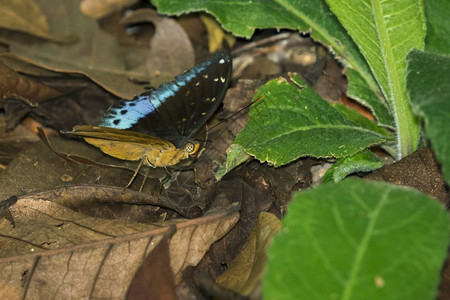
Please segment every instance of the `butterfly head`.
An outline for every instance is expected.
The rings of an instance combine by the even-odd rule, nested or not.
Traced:
[[[196,141],[189,141],[185,144],[184,149],[184,150],[187,154],[192,155],[196,154],[198,151],[200,147],[200,143]]]

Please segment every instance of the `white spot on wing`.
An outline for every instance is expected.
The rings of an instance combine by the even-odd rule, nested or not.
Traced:
[[[221,64],[224,64],[225,62],[225,60],[223,58],[219,60],[220,65]]]

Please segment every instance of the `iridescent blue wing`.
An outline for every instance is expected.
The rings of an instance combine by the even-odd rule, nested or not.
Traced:
[[[100,126],[134,131],[167,139],[175,143],[182,138],[192,138],[202,128],[223,100],[230,80],[232,68],[231,57],[226,51],[218,51],[209,60],[204,62],[176,77],[173,81],[165,83],[156,89],[142,94],[129,101],[123,100],[112,106],[105,114]]]

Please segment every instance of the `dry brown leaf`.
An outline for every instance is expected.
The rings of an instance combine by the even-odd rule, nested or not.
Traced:
[[[4,31],[0,32],[0,40],[10,46],[10,55],[36,65],[53,71],[83,74],[87,76],[110,92],[122,98],[129,99],[142,92],[142,87],[132,83],[128,79],[129,77],[138,78],[148,78],[147,74],[141,72],[128,70],[123,55],[123,51],[113,36],[101,30],[95,21],[82,15],[78,9],[79,1],[73,0],[52,1],[48,0],[38,0],[37,2],[46,16],[51,29],[59,35],[64,35],[75,33],[80,37],[77,42],[69,44],[60,44],[46,41],[28,36],[24,36]],[[29,18],[25,13],[21,18]]]
[[[126,298],[129,300],[146,299],[151,299],[155,300],[162,299],[167,300],[174,299],[174,300],[178,299],[176,293],[174,276],[170,266],[169,248],[170,238],[176,230],[173,226],[174,231],[169,229],[155,248],[147,257],[142,265],[136,273],[128,289]]]
[[[137,0],[81,0],[80,5],[80,11],[87,16],[95,19],[99,19],[109,14],[114,11],[119,10],[123,8],[131,5],[139,1]]]
[[[242,250],[229,266],[227,270],[222,275],[217,278],[217,283],[220,285],[244,296],[248,296],[254,289],[262,277],[267,257],[266,255],[267,249],[272,238],[281,228],[281,223],[276,216],[270,213],[262,212],[259,216],[256,224]]]
[[[23,126],[17,126],[14,130],[7,132],[6,129],[7,125],[4,116],[0,116],[0,173],[1,175],[6,166],[20,151],[22,149],[30,144],[39,140],[37,136],[29,131]],[[2,199],[7,198],[12,195],[8,195]]]
[[[234,205],[225,210],[208,213],[203,217],[193,220],[177,220],[165,222],[160,225],[152,225],[129,222],[91,218],[48,201],[40,200],[32,200],[21,198],[9,209],[16,223],[13,228],[9,221],[4,219],[0,220],[0,242],[2,246],[0,250],[0,299],[22,299],[31,296],[39,299],[58,298],[123,298],[134,275],[146,256],[153,250],[164,234],[174,224],[177,230],[170,243],[171,268],[175,275],[175,283],[181,278],[181,273],[187,266],[195,266],[203,256],[213,242],[222,237],[239,219],[238,206]]]
[[[42,12],[36,1],[30,0],[23,0],[19,1],[11,0],[4,0],[0,2],[0,9],[2,16],[0,19],[0,27],[11,30],[19,31],[50,40],[61,42],[68,42],[73,40],[73,36],[67,36],[65,37],[53,35],[50,31],[46,16]]]
[[[200,17],[205,26],[208,33],[208,42],[209,50],[211,53],[216,51],[222,48],[222,44],[224,40],[225,40],[230,48],[235,44],[236,38],[231,34],[224,31],[220,25],[215,19],[208,15],[202,14]]]
[[[32,103],[35,104],[41,101],[53,98],[62,94],[46,85],[25,76],[19,74],[2,63],[0,61],[0,75],[2,76],[2,80],[0,82],[0,95],[3,100],[10,97],[19,97],[28,100]]]
[[[151,40],[146,65],[150,76],[151,84],[156,87],[167,81],[172,80],[177,75],[191,68],[195,62],[194,51],[190,40],[183,28],[174,20],[170,18],[158,15],[155,10],[147,9],[141,9],[134,12],[122,20],[122,24],[127,25],[144,22],[150,22],[154,24],[156,29],[155,34]]]

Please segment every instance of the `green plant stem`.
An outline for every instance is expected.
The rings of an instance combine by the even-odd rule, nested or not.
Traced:
[[[399,160],[415,151],[417,149],[419,137],[419,125],[418,118],[413,114],[406,91],[406,78],[403,73],[398,70],[393,51],[391,42],[386,25],[383,19],[383,13],[380,1],[373,1],[373,10],[377,24],[376,28],[379,30],[379,34],[383,56],[385,62],[385,66],[389,66],[385,70],[387,74],[389,87],[389,91],[383,91],[386,95],[394,117],[396,126],[397,146],[397,159]]]

